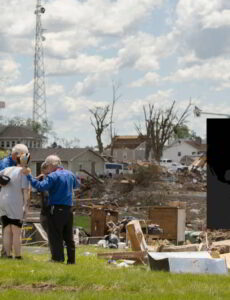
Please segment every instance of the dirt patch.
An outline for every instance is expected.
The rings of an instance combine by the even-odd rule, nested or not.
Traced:
[[[71,287],[67,286],[59,286],[54,284],[40,283],[33,283],[35,284],[27,285],[2,285],[0,288],[0,290],[6,290],[11,289],[27,291],[34,292],[39,292],[56,291],[67,291],[72,292],[70,291],[76,292],[80,290],[80,288]]]
[[[79,292],[87,289],[88,291],[89,287],[78,287],[66,286],[62,286],[54,284],[44,283],[32,283],[34,284],[26,285],[1,285],[0,287],[0,291],[9,290],[11,289],[31,292],[51,292],[55,291],[74,292]],[[101,285],[94,285],[90,288],[95,291],[99,291],[106,290],[107,288]]]

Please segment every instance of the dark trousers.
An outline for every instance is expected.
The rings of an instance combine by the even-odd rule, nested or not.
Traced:
[[[59,205],[54,207],[53,212],[51,207],[52,214],[48,218],[48,236],[52,258],[53,261],[64,262],[64,241],[67,248],[67,264],[75,264],[75,245],[73,237],[73,215],[72,208],[68,206],[63,206]]]
[[[41,213],[40,216],[40,223],[42,226],[48,237],[48,215],[46,214]]]

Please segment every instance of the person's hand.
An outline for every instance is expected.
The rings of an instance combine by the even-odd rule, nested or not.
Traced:
[[[27,167],[24,167],[22,170],[22,174],[24,175],[28,175],[31,174],[31,169]]]
[[[28,207],[26,204],[23,208],[23,219],[25,220],[27,216],[28,212]]]
[[[45,175],[44,174],[40,174],[40,175],[36,177],[37,180],[42,181],[44,179]]]

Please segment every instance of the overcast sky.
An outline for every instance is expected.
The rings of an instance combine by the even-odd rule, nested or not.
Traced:
[[[230,114],[230,0],[58,0],[42,1],[46,11],[42,19],[46,40],[43,44],[44,48],[47,98],[47,111],[49,120],[53,122],[53,128],[59,137],[70,139],[79,138],[81,147],[96,145],[94,130],[90,123],[89,108],[111,104],[112,98],[112,82],[119,82],[121,96],[115,108],[114,124],[117,135],[129,135],[136,134],[134,123],[143,122],[143,105],[150,103],[162,107],[168,107],[175,99],[178,111],[185,109],[190,97],[193,103],[204,111]],[[0,112],[5,117],[10,118],[17,116],[24,118],[32,117],[33,95],[33,67],[36,0],[0,0],[1,7],[0,30],[0,101],[6,101],[6,108]],[[206,115],[198,118],[191,114],[188,126],[204,138],[206,130]],[[109,142],[107,133],[104,137],[105,145]]]

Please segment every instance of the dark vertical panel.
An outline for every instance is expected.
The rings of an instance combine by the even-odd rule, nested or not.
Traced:
[[[207,227],[211,229],[230,229],[230,143],[229,139],[230,127],[230,119],[207,119],[207,189]]]

